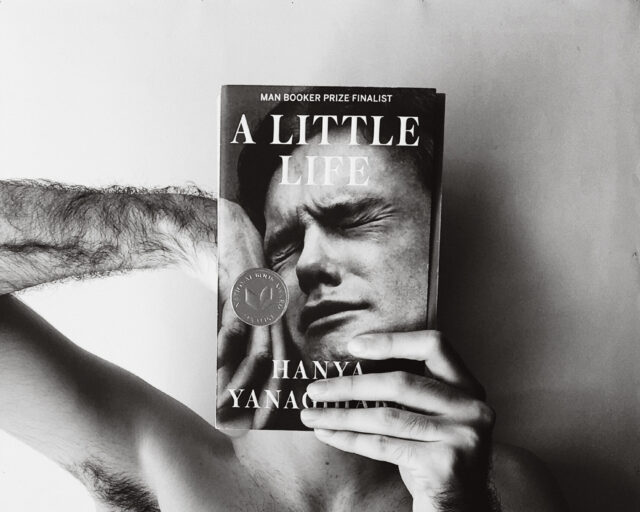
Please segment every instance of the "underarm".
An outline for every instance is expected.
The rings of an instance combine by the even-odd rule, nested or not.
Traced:
[[[79,348],[33,311],[14,297],[0,296],[0,427],[67,468],[80,464],[88,455],[101,456],[106,449],[114,455],[113,445],[122,447],[115,451],[120,462],[133,470],[136,461],[130,456],[135,438],[130,424],[136,413],[125,403],[120,405],[118,399],[128,395],[132,405],[143,399],[144,393],[134,378],[125,372]]]
[[[157,512],[156,493],[158,485],[148,464],[155,467],[158,460],[169,461],[163,467],[180,465],[186,473],[198,475],[205,464],[220,472],[229,454],[227,440],[205,421],[187,407],[130,373],[79,348],[33,311],[13,296],[0,296],[0,428],[31,446],[69,471],[81,481],[98,502],[133,511]]]

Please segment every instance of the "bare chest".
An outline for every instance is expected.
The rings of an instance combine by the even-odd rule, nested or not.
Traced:
[[[161,512],[209,512],[214,511],[231,512],[385,512],[392,510],[400,512],[411,512],[411,499],[400,479],[390,473],[388,482],[379,482],[374,486],[365,486],[355,490],[357,486],[350,485],[349,478],[354,479],[359,475],[343,475],[344,487],[336,486],[336,475],[326,471],[326,490],[320,481],[313,492],[301,493],[300,489],[305,487],[305,482],[285,478],[277,472],[247,471],[238,464],[229,464],[222,468],[201,468],[197,475],[191,477],[169,478],[166,485],[156,491]],[[336,492],[328,492],[328,488],[337,488]]]

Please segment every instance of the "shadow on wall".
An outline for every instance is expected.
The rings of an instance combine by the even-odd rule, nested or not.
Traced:
[[[499,411],[504,411],[503,420],[511,422],[518,418],[526,418],[533,411],[545,416],[550,411],[570,411],[571,421],[567,421],[565,428],[559,428],[555,424],[546,429],[538,427],[536,434],[538,438],[547,440],[544,446],[537,447],[530,444],[525,435],[519,444],[525,445],[543,459],[559,483],[574,511],[595,511],[635,512],[640,510],[637,481],[640,474],[640,460],[636,465],[635,470],[631,473],[625,470],[619,460],[620,446],[625,444],[624,439],[634,437],[635,420],[629,415],[624,422],[610,429],[609,439],[602,439],[600,433],[595,433],[589,428],[582,429],[580,423],[573,419],[578,416],[588,417],[590,408],[596,403],[606,403],[606,398],[595,389],[571,389],[558,393],[535,392],[527,393],[515,393],[496,401]],[[610,446],[606,457],[601,454],[603,446]],[[627,449],[635,451],[635,445],[631,441]]]
[[[558,303],[567,299],[559,290],[560,269],[551,267],[545,253],[550,248],[536,247],[537,238],[529,236],[532,229],[559,229],[552,225],[540,226],[529,216],[544,204],[521,207],[514,198],[531,184],[511,172],[489,165],[450,160],[445,162],[439,309],[439,326],[487,389],[490,404],[497,410],[496,439],[530,449],[545,461],[560,484],[567,499],[575,510],[598,512],[605,510],[638,510],[638,483],[640,463],[630,452],[636,451],[637,440],[635,411],[616,410],[619,403],[633,403],[633,387],[629,384],[626,390],[613,388],[609,367],[604,361],[597,376],[586,367],[581,381],[565,375],[564,367],[574,375],[585,365],[583,340],[585,328],[581,319],[592,311],[574,311],[583,304],[569,304],[570,311],[558,311]],[[610,342],[627,346],[621,337]],[[627,447],[630,453],[620,453],[621,447]]]

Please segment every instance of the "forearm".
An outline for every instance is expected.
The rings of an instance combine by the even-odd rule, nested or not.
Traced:
[[[160,267],[185,262],[197,246],[215,244],[216,226],[216,201],[199,193],[179,193],[173,190],[143,190],[115,187],[102,190],[38,182],[0,182],[0,293],[8,293],[32,286],[64,278],[90,276],[137,269]]]

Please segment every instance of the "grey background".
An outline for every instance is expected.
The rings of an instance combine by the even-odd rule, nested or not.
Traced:
[[[221,37],[235,40],[223,67],[225,82],[410,86],[434,87],[447,94],[440,304],[441,326],[488,389],[489,399],[499,413],[495,438],[530,448],[547,462],[576,511],[638,510],[640,475],[638,451],[640,335],[638,303],[639,278],[638,251],[639,76],[638,2],[570,2],[546,1],[536,2],[396,2],[252,3],[234,4],[225,12],[237,21],[223,27]]]
[[[483,383],[498,414],[496,439],[527,447],[546,460],[574,508],[581,511],[635,511],[639,509],[640,459],[638,455],[640,334],[638,197],[640,193],[639,4],[631,0],[568,2],[553,1],[363,1],[149,1],[88,4],[80,1],[4,0],[0,10],[0,177],[51,177],[93,183],[178,184],[193,180],[208,190],[216,187],[215,96],[221,83],[408,86],[434,87],[447,94],[440,308],[443,329]],[[144,318],[150,330],[162,319],[174,326],[164,332],[180,333],[181,318],[171,316],[193,300],[194,290],[185,284],[177,308],[140,308],[157,295],[161,280],[141,277],[134,280],[75,285],[58,292],[35,292],[28,300],[78,342],[136,372],[207,416],[210,408],[200,390],[214,381],[214,373],[185,371],[196,361],[176,361],[180,351],[167,353],[165,367],[131,342],[114,351],[122,336]],[[86,505],[70,507],[71,494],[83,492],[58,476],[37,478],[60,471],[3,438],[0,447],[0,509],[20,511],[87,510]],[[201,301],[187,319],[194,336],[215,324]],[[94,337],[100,300],[125,324],[102,320],[100,340]],[[128,303],[122,296],[123,286],[148,290]],[[189,375],[189,385],[175,392],[181,375]],[[150,353],[162,354],[149,338]],[[43,507],[27,505],[40,497]],[[145,326],[135,331],[143,341]]]

